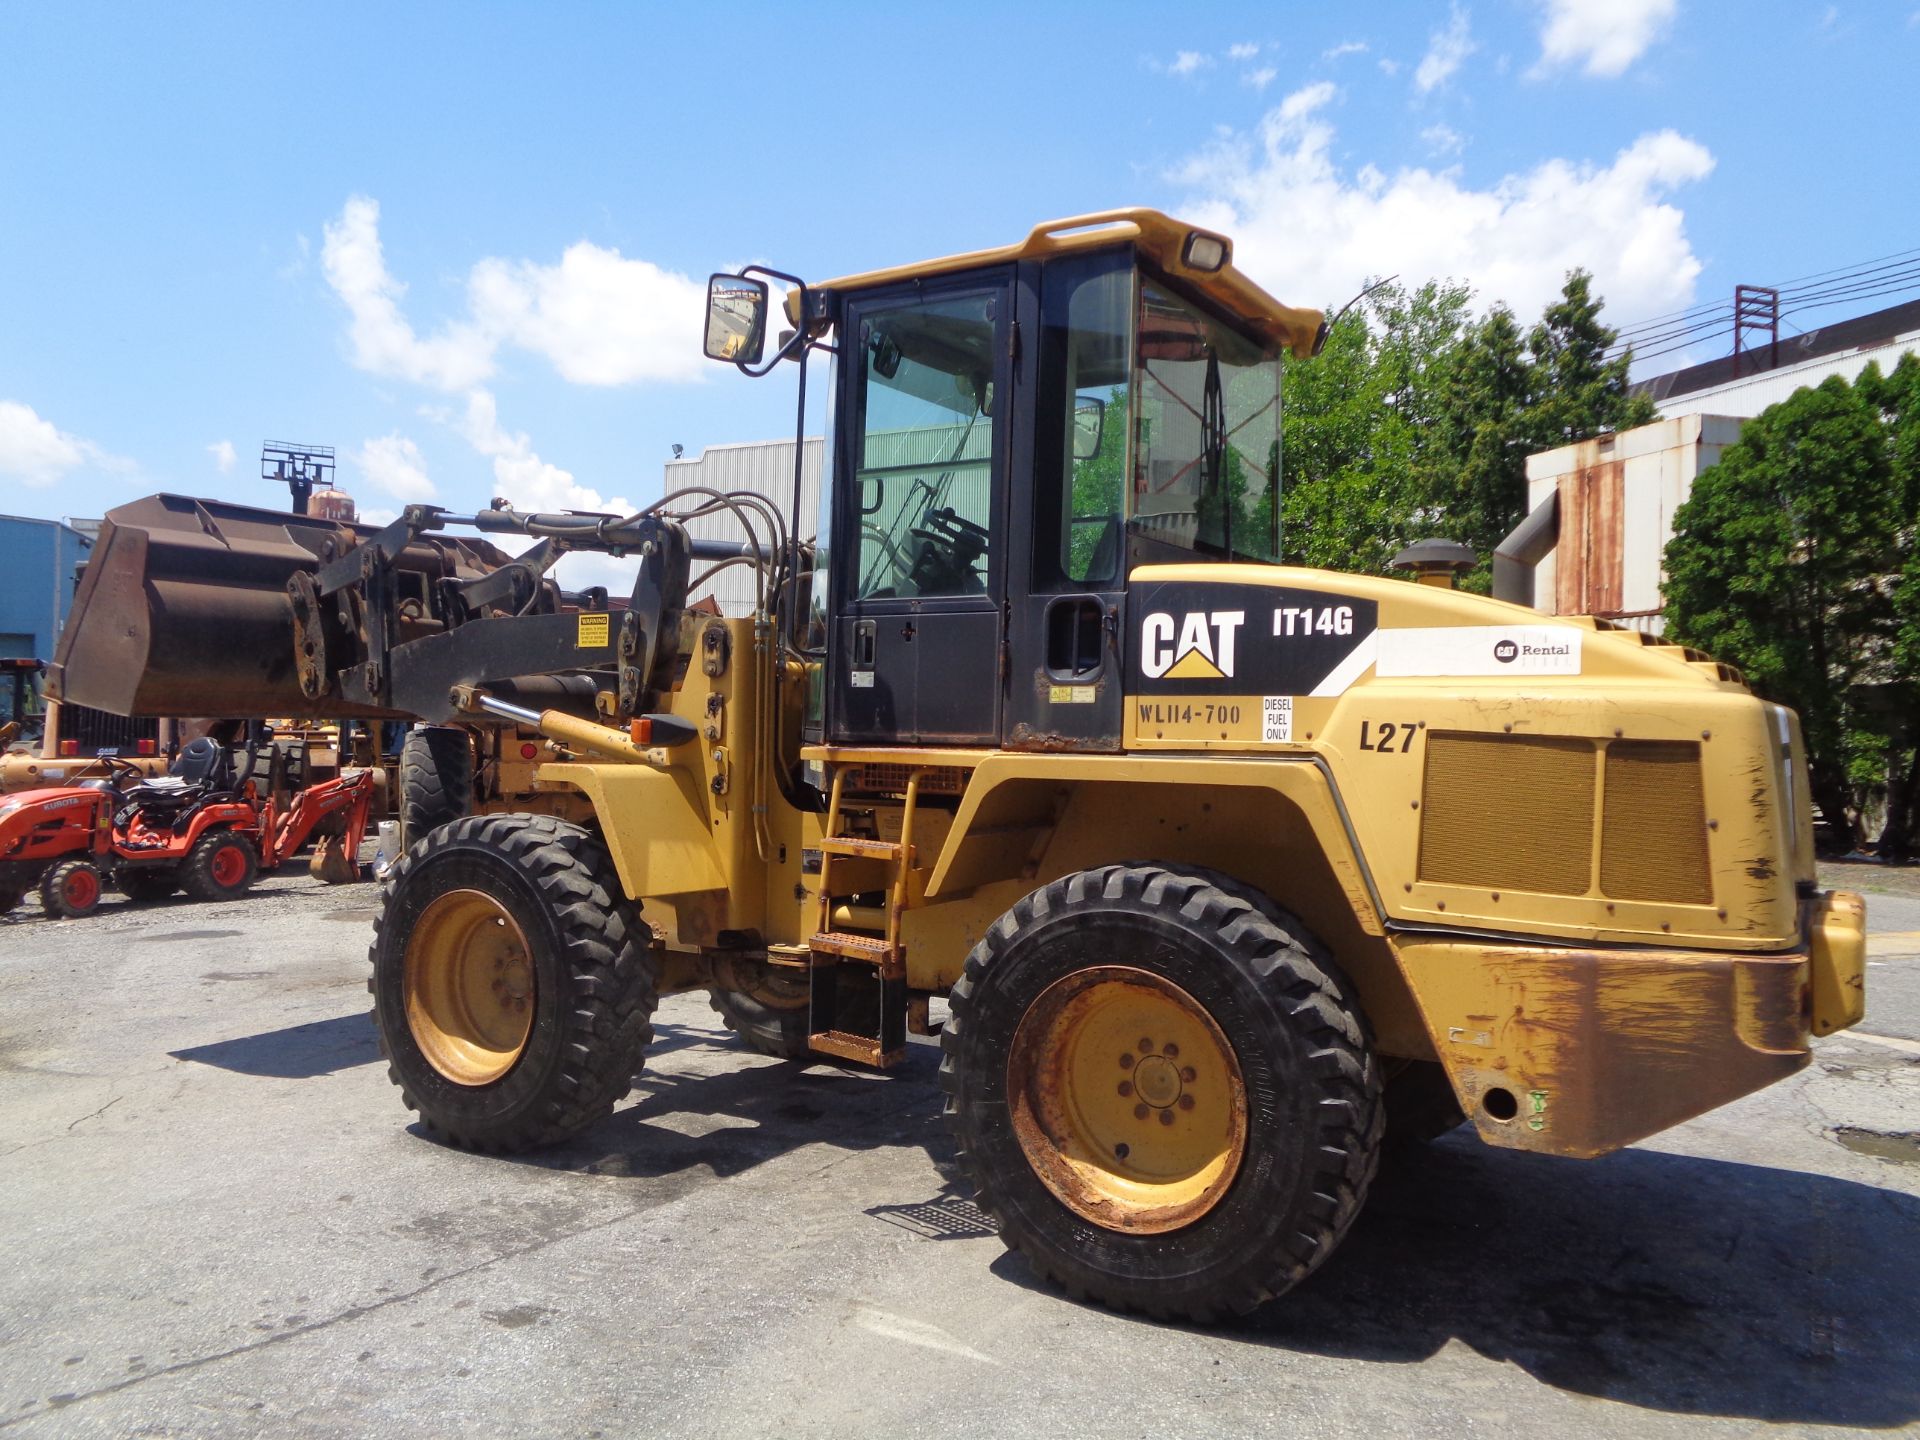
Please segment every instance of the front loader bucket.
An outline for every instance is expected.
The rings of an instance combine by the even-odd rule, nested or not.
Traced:
[[[316,702],[303,695],[296,669],[294,616],[286,584],[297,571],[313,572],[378,532],[376,528],[163,493],[109,511],[84,568],[73,608],[61,635],[47,684],[54,697],[122,715],[320,718],[404,718],[394,712],[353,704],[334,694]],[[394,566],[426,583],[448,576],[471,577],[491,572],[511,558],[485,541],[436,537],[410,545]]]

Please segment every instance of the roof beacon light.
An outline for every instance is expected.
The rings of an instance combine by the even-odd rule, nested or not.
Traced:
[[[1195,230],[1189,236],[1184,247],[1183,262],[1188,268],[1205,273],[1215,272],[1222,268],[1228,257],[1228,242],[1221,237]]]

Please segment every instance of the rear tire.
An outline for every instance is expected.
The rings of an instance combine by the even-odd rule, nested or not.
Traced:
[[[470,732],[460,727],[437,726],[411,730],[404,739],[399,761],[401,848],[408,851],[434,829],[468,815],[472,809],[473,773],[472,742]]]
[[[804,974],[793,978],[770,974],[753,978],[752,989],[714,987],[709,992],[711,1008],[720,1015],[727,1028],[758,1053],[784,1059],[798,1059],[810,1055],[810,985]]]
[[[258,854],[251,840],[236,831],[222,830],[203,835],[194,845],[178,869],[181,888],[194,900],[211,902],[237,899],[249,889],[258,872]]]
[[[127,867],[118,872],[117,887],[130,902],[141,903],[156,901],[169,897],[179,888],[179,878],[173,866],[147,866]]]
[[[1161,1317],[1205,1321],[1246,1311],[1298,1284],[1331,1254],[1359,1210],[1376,1169],[1383,1124],[1378,1068],[1352,986],[1299,922],[1217,886],[1212,875],[1137,863],[1077,873],[1030,894],[988,929],[951,993],[940,1076],[965,1167],[1007,1244],[1072,1295]]]
[[[103,878],[100,869],[88,860],[68,859],[51,866],[41,879],[39,889],[44,906],[50,916],[66,919],[85,917],[97,909],[103,890]]]
[[[0,915],[5,915],[19,905],[24,897],[22,892],[10,890],[0,890]]]
[[[428,1128],[467,1148],[497,1152],[518,1151],[568,1140],[608,1115],[642,1065],[658,993],[652,933],[624,892],[604,846],[583,828],[550,817],[507,814],[463,818],[435,831],[403,855],[390,872],[370,952],[373,1016],[392,1080]]]

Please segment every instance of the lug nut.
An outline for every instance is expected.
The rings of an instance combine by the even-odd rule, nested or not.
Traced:
[[[1152,1053],[1153,1048],[1153,1044],[1150,1038],[1142,1038],[1138,1043],[1138,1049],[1143,1055]]]
[[[1134,1087],[1130,1081],[1122,1081],[1118,1086],[1118,1094],[1123,1097],[1132,1096]]]
[[[1169,1058],[1176,1058],[1179,1054],[1179,1048],[1177,1044],[1173,1042],[1168,1042],[1162,1048],[1162,1053]]]
[[[1122,1069],[1132,1069],[1135,1063],[1135,1057],[1130,1053],[1124,1053],[1119,1058],[1119,1064]]]
[[[1197,1078],[1197,1072],[1195,1068],[1189,1065],[1181,1069],[1180,1074],[1182,1081],[1186,1083],[1193,1083]]]
[[[1171,1110],[1163,1110],[1159,1112],[1160,1123],[1164,1126],[1171,1126],[1174,1122],[1174,1117]]]
[[[1136,1118],[1145,1119],[1149,1113],[1150,1107],[1144,1103],[1136,1104],[1134,1112]]]
[[[1194,1097],[1189,1094],[1183,1094],[1178,1101],[1179,1107],[1184,1110],[1192,1110],[1196,1103]]]

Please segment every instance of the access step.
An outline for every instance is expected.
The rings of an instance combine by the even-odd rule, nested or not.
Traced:
[[[887,975],[904,974],[904,947],[891,942],[881,935],[843,931],[828,931],[814,934],[807,943],[819,964],[819,956],[831,957],[829,964],[847,960],[872,965]]]
[[[823,854],[830,855],[890,861],[897,860],[901,853],[901,845],[897,842],[882,840],[840,836],[823,838],[818,844]]]
[[[892,1050],[884,1049],[881,1042],[877,1039],[843,1031],[829,1031],[814,1034],[809,1037],[810,1048],[817,1053],[885,1069],[890,1068],[905,1058],[905,1045]]]

